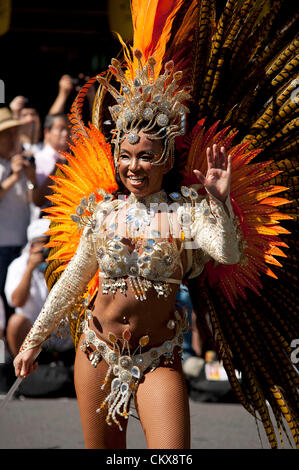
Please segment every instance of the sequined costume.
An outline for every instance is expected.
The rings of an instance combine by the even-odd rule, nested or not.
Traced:
[[[141,221],[148,212],[145,205],[143,209],[132,194],[128,200],[114,199],[107,193],[109,201],[93,203],[94,209],[87,221],[77,223],[85,225],[77,251],[60,278],[52,289],[40,314],[21,347],[21,352],[41,344],[67,315],[72,309],[80,297],[84,293],[89,282],[100,267],[100,274],[104,276],[103,293],[114,293],[117,288],[124,294],[129,283],[137,298],[142,299],[150,286],[157,291],[158,296],[167,297],[172,282],[180,284],[186,273],[183,270],[181,258],[185,243],[188,262],[187,270],[190,276],[198,275],[204,268],[204,264],[212,258],[220,263],[231,264],[238,262],[240,256],[239,245],[239,238],[231,207],[229,202],[230,216],[226,213],[222,203],[211,197],[209,204],[206,198],[197,203],[200,199],[195,190],[192,206],[183,195],[176,193],[172,196],[177,202],[177,212],[167,213],[169,219],[180,218],[182,222],[178,229],[179,236],[185,232],[183,239],[172,237],[172,241],[157,241],[157,233],[152,234],[152,230],[156,230],[153,215],[147,222],[149,237],[142,236],[142,251],[135,257],[136,249],[129,255],[126,247],[121,241],[115,220],[109,220],[109,226],[104,221],[112,212],[114,219],[120,210],[126,209],[126,217],[131,215],[133,209],[141,211]],[[158,201],[165,200],[167,194],[163,191],[158,194],[149,196],[148,202],[155,201],[155,195]],[[179,271],[177,280],[171,277],[175,271]],[[188,223],[184,225],[183,216],[188,216]],[[188,243],[194,243],[195,250]],[[89,213],[93,209],[89,205]],[[196,252],[192,258],[192,250]],[[136,202],[132,204],[132,197]]]
[[[170,283],[180,284],[187,273],[194,276],[202,271],[206,262],[212,258],[218,262],[230,264],[238,262],[240,257],[239,242],[233,212],[228,199],[229,216],[225,210],[222,203],[214,198],[201,199],[193,188],[182,187],[182,194],[174,193],[170,195],[174,204],[166,209],[172,209],[163,214],[170,225],[159,227],[158,212],[159,204],[169,202],[166,194],[163,190],[144,198],[138,198],[132,194],[125,200],[113,198],[110,194],[100,190],[104,200],[98,203],[90,202],[88,209],[89,216],[79,218],[78,226],[85,225],[77,252],[59,280],[53,288],[38,318],[21,347],[20,352],[42,344],[50,334],[72,309],[99,267],[99,276],[103,275],[102,294],[114,293],[119,289],[124,295],[129,286],[139,301],[146,300],[146,292],[152,287],[162,297],[167,298],[171,290]],[[175,346],[179,346],[180,354],[183,341],[182,331],[188,328],[187,319],[181,320],[179,313],[175,312],[179,322],[175,337],[149,352],[130,355],[129,341],[131,334],[127,329],[123,339],[128,347],[111,351],[106,343],[97,339],[95,332],[89,329],[87,319],[84,320],[83,331],[86,335],[84,349],[92,343],[97,349],[90,357],[91,362],[95,367],[102,356],[109,365],[108,378],[112,370],[115,377],[111,383],[111,391],[107,398],[108,407],[107,424],[112,420],[120,426],[115,413],[128,417],[127,407],[131,396],[135,390],[144,371],[155,366],[160,356],[172,359]],[[137,241],[131,254],[123,241],[129,237]],[[181,258],[186,251],[188,263],[184,272]],[[141,348],[149,342],[149,337],[142,337],[139,343]],[[116,346],[118,341],[113,333],[109,333],[110,342]],[[163,234],[158,229],[166,231],[169,235],[168,239],[160,241]],[[126,365],[121,374],[119,365],[125,361]],[[177,273],[178,279],[170,277]]]
[[[262,423],[271,447],[279,447],[286,421],[296,446],[299,446],[299,376],[292,359],[292,343],[299,330],[295,281],[298,277],[295,252],[287,259],[282,249],[296,246],[296,232],[289,221],[297,215],[297,149],[298,145],[296,103],[292,96],[296,85],[296,14],[286,24],[280,12],[282,2],[275,2],[268,12],[263,2],[228,0],[219,17],[215,3],[208,0],[131,0],[134,35],[132,49],[123,43],[123,59],[112,60],[109,70],[90,80],[79,93],[72,107],[70,116],[73,134],[72,154],[66,154],[68,165],[60,165],[54,180],[53,206],[47,212],[52,220],[50,246],[52,250],[46,275],[51,293],[36,323],[22,346],[22,352],[42,342],[63,318],[69,321],[76,346],[83,329],[89,333],[84,314],[89,302],[101,287],[104,294],[131,289],[142,305],[151,289],[164,301],[174,285],[183,279],[187,282],[199,320],[209,335],[212,324],[212,344],[223,363],[231,385],[240,402],[251,415]],[[171,203],[178,201],[182,233],[175,237],[147,233],[154,218],[146,205],[140,208],[128,199],[119,200],[113,196],[118,187],[115,176],[120,146],[125,136],[133,144],[138,142],[140,127],[164,144],[159,164],[168,161],[182,178],[182,194],[175,193]],[[232,180],[226,209],[198,186],[193,170],[198,169],[203,173],[207,171],[206,150],[214,144],[223,145],[232,158]],[[100,83],[93,108],[92,123],[86,127],[82,120],[83,100],[89,87],[96,81]],[[131,254],[115,232],[116,218],[123,210],[135,247]],[[112,416],[121,396],[108,404]],[[117,382],[108,401],[124,385]],[[171,226],[174,217],[170,212],[165,218]],[[199,313],[203,310],[209,312],[209,321]],[[98,286],[97,268],[103,281]],[[113,150],[108,141],[112,133]],[[220,120],[225,127],[218,131]],[[100,214],[106,204],[108,212]],[[284,258],[283,263],[278,262],[276,257]],[[281,437],[276,436],[275,423]]]

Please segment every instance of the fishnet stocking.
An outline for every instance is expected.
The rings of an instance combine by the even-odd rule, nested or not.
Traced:
[[[118,418],[123,429],[122,433],[115,424],[109,426],[105,421],[107,409],[103,409],[100,413],[95,413],[108,394],[110,389],[110,382],[107,383],[104,390],[101,390],[108,367],[106,362],[102,359],[96,368],[92,366],[86,354],[79,348],[84,335],[82,335],[77,351],[75,360],[74,377],[76,391],[85,443],[86,449],[117,449],[126,448],[126,434],[127,420],[120,417]]]
[[[148,448],[157,449],[186,449],[190,448],[190,426],[189,403],[185,379],[182,370],[180,358],[176,357],[175,364],[171,367],[162,366],[149,373],[145,374],[144,379],[139,386],[136,394],[135,403],[146,438]]]
[[[180,359],[176,357],[174,365],[170,367],[162,366],[151,372],[146,373],[137,390],[135,403],[146,438],[148,448],[183,449],[190,448],[190,425],[188,396]],[[118,417],[124,431],[120,431],[116,425],[108,426],[105,421],[106,415],[106,408],[99,413],[95,412],[107,395],[110,388],[110,382],[106,384],[105,391],[101,390],[108,367],[103,358],[96,368],[92,367],[86,355],[80,348],[81,340],[77,351],[75,363],[74,378],[86,449],[117,449],[126,448],[126,436],[127,420]],[[85,339],[83,334],[80,340]]]

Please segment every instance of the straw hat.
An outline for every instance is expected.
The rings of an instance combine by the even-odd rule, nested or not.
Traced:
[[[12,114],[9,108],[5,107],[4,108],[0,108],[0,132],[10,128],[17,127],[24,125],[21,121],[14,119]]]

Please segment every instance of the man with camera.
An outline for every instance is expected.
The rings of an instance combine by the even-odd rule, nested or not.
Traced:
[[[46,265],[46,259],[48,255],[48,249],[44,247],[49,238],[45,233],[49,227],[49,221],[46,219],[36,219],[28,226],[27,233],[28,242],[21,255],[12,262],[8,268],[5,286],[5,293],[8,303],[15,309],[8,322],[6,334],[9,348],[12,355],[16,355],[24,339],[35,320],[48,294],[47,286],[44,277],[44,273]]]
[[[30,201],[38,207],[43,208],[49,204],[49,202],[46,198],[47,195],[51,194],[51,189],[50,187],[53,183],[50,176],[56,173],[57,168],[55,163],[65,163],[67,159],[59,152],[64,152],[68,150],[68,140],[69,136],[68,119],[66,115],[59,113],[60,114],[47,115],[44,122],[44,144],[43,149],[34,154],[35,160],[35,179],[32,185],[30,185]]]
[[[0,227],[0,294],[5,302],[5,306],[8,317],[11,312],[8,308],[4,294],[4,286],[6,277],[7,267],[19,254],[26,242],[26,232],[30,219],[30,209],[28,197],[28,184],[34,185],[35,181],[35,166],[30,162],[30,157],[26,158],[22,150],[19,137],[19,132],[23,125],[22,122],[14,119],[10,110],[4,107],[0,109],[0,218],[1,222]]]
[[[28,226],[27,233],[28,242],[21,255],[12,262],[8,269],[5,287],[5,293],[8,301],[15,309],[8,322],[6,333],[6,343],[8,347],[8,360],[6,369],[11,371],[12,360],[17,354],[20,347],[38,315],[48,295],[48,291],[44,275],[47,264],[46,260],[49,255],[49,249],[45,247],[49,237],[45,234],[49,227],[49,219],[36,219]],[[74,396],[73,374],[74,346],[70,333],[66,330],[67,336],[59,339],[54,333],[43,345],[43,349],[39,356],[40,367],[34,374],[19,387],[19,394],[29,397]],[[0,391],[1,389],[1,367],[0,369]],[[9,372],[6,373],[9,382]]]

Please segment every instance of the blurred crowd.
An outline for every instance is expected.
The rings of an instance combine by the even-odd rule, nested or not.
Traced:
[[[65,163],[63,152],[68,152],[69,134],[69,126],[66,105],[68,98],[76,89],[77,82],[69,75],[64,75],[59,79],[57,95],[45,118],[41,117],[37,104],[32,101],[31,97],[23,96],[15,96],[8,106],[0,108],[0,214],[1,218],[0,233],[0,339],[4,345],[4,357],[0,357],[0,392],[6,392],[13,379],[11,375],[12,362],[27,334],[39,313],[48,293],[44,275],[47,264],[48,250],[46,246],[48,239],[49,220],[44,218],[43,209],[50,205],[49,197],[53,182],[50,177],[56,173],[56,163]],[[52,335],[45,344],[39,359],[41,363],[61,366],[70,365],[73,359],[73,343],[69,334],[62,339]]]
[[[43,209],[50,205],[48,197],[51,193],[51,177],[56,171],[56,164],[67,162],[62,152],[67,152],[70,135],[66,104],[70,94],[78,89],[78,81],[88,79],[80,74],[77,81],[68,75],[63,75],[59,81],[57,96],[47,114],[42,120],[38,107],[29,97],[17,96],[5,107],[0,108],[0,311],[0,341],[5,344],[5,357],[0,358],[0,394],[6,393],[14,380],[12,362],[27,334],[39,313],[48,294],[44,274],[47,264],[48,250],[46,246],[48,239],[49,220],[43,217]],[[73,394],[71,371],[74,358],[74,348],[70,334],[62,339],[52,335],[43,346],[43,350],[39,358],[39,363],[44,364],[45,368],[39,367],[33,376],[41,375],[40,382],[35,378],[27,378],[20,393],[30,396],[48,396],[44,389],[48,379],[48,389],[58,395]],[[177,307],[187,309],[190,327],[189,332],[185,335],[183,361],[186,378],[198,377],[205,362],[203,344],[187,288],[182,285],[177,295]],[[49,385],[49,376],[56,385]],[[93,95],[88,101],[92,103]]]

